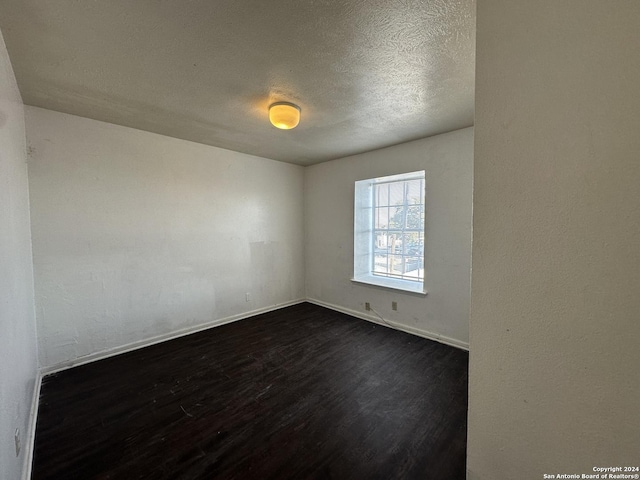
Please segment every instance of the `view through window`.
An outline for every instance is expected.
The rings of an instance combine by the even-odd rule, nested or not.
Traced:
[[[374,223],[372,239],[374,243],[373,248],[374,253],[373,258],[372,273],[375,275],[399,278],[407,280],[420,281],[424,279],[424,177],[405,180],[373,184],[373,197]]]
[[[357,181],[355,185],[354,261],[354,281],[424,293],[425,195],[425,176],[424,171],[410,173]]]

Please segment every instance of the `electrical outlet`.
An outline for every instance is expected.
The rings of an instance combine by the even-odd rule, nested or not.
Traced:
[[[396,301],[392,301],[392,309],[393,311],[397,311],[398,307],[397,303]]]
[[[246,302],[250,302],[250,293],[247,292],[246,295]]]
[[[14,439],[15,447],[16,457],[19,457],[21,450],[21,446],[20,431],[17,427],[14,434]]]
[[[370,304],[371,303],[367,302],[365,304],[365,309],[366,311],[370,311],[371,309]]]

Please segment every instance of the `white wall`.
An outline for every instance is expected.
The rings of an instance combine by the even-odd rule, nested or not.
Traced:
[[[400,324],[403,328],[417,333],[443,337],[448,342],[461,346],[468,345],[473,151],[473,128],[453,132],[308,167],[305,171],[305,208],[306,286],[308,298],[373,320],[377,318],[364,310],[364,302],[370,302],[372,307],[387,320]],[[425,255],[427,296],[352,283],[353,265],[354,181],[413,171],[426,170],[426,234]],[[398,301],[398,312],[391,310],[391,301]]]
[[[29,430],[29,417],[37,373],[37,360],[33,281],[29,215],[29,201],[25,141],[24,109],[3,39],[0,33],[0,478],[20,479],[25,456]],[[14,431],[19,428],[23,447],[19,457],[15,456]]]
[[[26,107],[37,318],[41,364],[44,368],[78,363],[96,354],[137,342],[303,298],[303,167],[296,166],[33,107]]]
[[[521,2],[486,0],[478,3],[473,245],[468,460],[469,479],[541,479],[544,473],[590,474],[594,467],[637,466],[640,458],[640,187],[640,2],[580,0]]]

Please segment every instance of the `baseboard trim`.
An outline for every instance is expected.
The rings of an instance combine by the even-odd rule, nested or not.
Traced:
[[[469,351],[469,344],[456,339],[401,324],[386,320],[383,322],[378,317],[347,308],[315,299],[307,298],[306,301],[313,304],[327,308],[367,321],[383,326],[401,331],[451,346],[462,350]]]
[[[25,449],[22,472],[22,480],[30,480],[32,472],[34,450],[35,446],[35,438],[37,418],[42,380],[42,375],[38,372],[36,375],[29,416],[28,425],[28,430],[25,437],[24,446]]]
[[[55,365],[41,368],[40,372],[42,376],[60,372],[70,368],[105,359],[117,355],[178,338],[205,330],[248,318],[257,315],[305,302],[305,299],[298,299],[291,301],[277,304],[250,311],[216,320],[208,323],[189,327],[146,339],[94,353]]]
[[[100,352],[75,359],[71,361],[49,367],[42,367],[36,376],[29,418],[29,423],[25,446],[22,480],[30,480],[32,472],[36,428],[42,379],[46,375],[62,371],[77,366],[97,361],[177,338],[245,319],[253,316],[302,303],[307,302],[352,316],[375,324],[394,329],[418,336],[464,350],[469,351],[469,344],[446,336],[389,321],[385,323],[375,316],[367,314],[341,306],[310,298],[290,301],[219,319],[208,323],[190,327]]]

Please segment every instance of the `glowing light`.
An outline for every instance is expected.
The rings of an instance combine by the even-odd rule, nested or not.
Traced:
[[[299,124],[300,118],[300,108],[292,103],[286,102],[277,102],[270,105],[269,110],[269,119],[274,126],[280,129],[290,129],[294,128]]]

